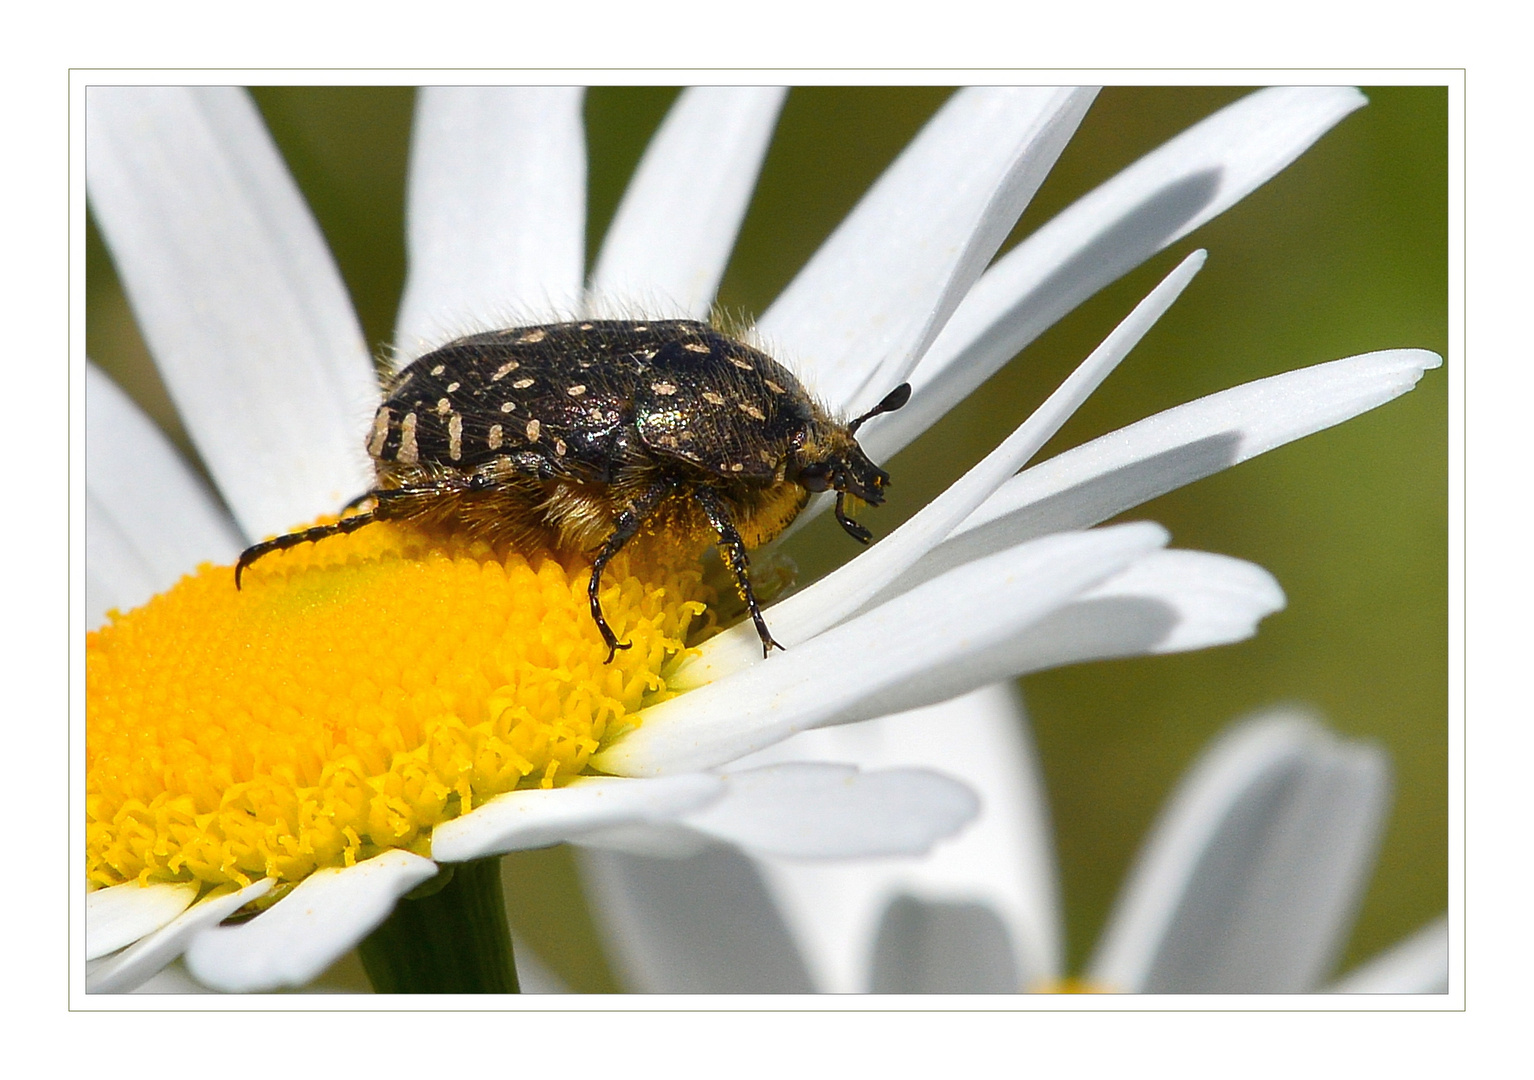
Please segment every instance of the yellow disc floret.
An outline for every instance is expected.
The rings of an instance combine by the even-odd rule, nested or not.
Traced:
[[[588,563],[494,551],[483,542],[427,536],[405,527],[382,523],[259,561],[235,590],[231,568],[205,565],[167,592],[87,637],[87,789],[89,882],[99,887],[131,880],[245,884],[261,876],[292,884],[320,867],[345,866],[392,847],[430,855],[430,829],[493,796],[520,787],[556,787],[582,772],[592,754],[635,721],[636,711],[666,694],[664,675],[703,608],[697,564],[655,544],[637,545],[614,560],[602,578],[601,608],[626,648],[610,663],[587,604]]]

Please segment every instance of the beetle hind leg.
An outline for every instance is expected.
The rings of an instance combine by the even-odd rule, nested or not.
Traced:
[[[348,534],[381,518],[377,507],[370,510],[350,516],[329,524],[317,526],[275,537],[248,547],[241,554],[234,569],[235,584],[238,591],[241,587],[243,571],[250,565],[265,555],[307,543],[317,542],[330,536]],[[353,502],[361,502],[366,496]]]

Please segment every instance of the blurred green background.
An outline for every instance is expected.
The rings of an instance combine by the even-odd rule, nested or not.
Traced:
[[[1250,559],[1275,573],[1290,601],[1250,642],[1185,655],[1091,664],[1029,677],[1023,685],[1048,784],[1061,864],[1071,965],[1086,959],[1135,848],[1180,774],[1223,724],[1272,703],[1309,704],[1337,731],[1384,745],[1395,768],[1395,801],[1376,873],[1341,965],[1356,964],[1439,914],[1447,905],[1447,375],[1430,371],[1415,391],[1376,411],[1156,500],[1125,516],[1163,522],[1179,545]],[[1073,312],[892,463],[893,497],[870,524],[885,535],[1007,435],[1175,263],[1196,246],[1210,249],[1209,264],[1180,301],[1042,454],[1041,458],[1182,402],[1255,378],[1375,349],[1409,345],[1447,352],[1447,92],[1442,88],[1365,88],[1371,100],[1265,187]],[[759,314],[949,93],[945,88],[797,88],[790,95],[719,298],[726,307]],[[259,88],[254,95],[333,249],[371,344],[388,341],[404,275],[403,208],[412,90],[387,88]],[[1145,152],[1247,91],[1234,88],[1106,88],[1008,242],[1008,246]],[[574,989],[594,991],[616,988],[588,920],[568,851],[553,849],[509,858],[506,871],[519,930]],[[638,156],[676,93],[666,88],[594,88],[585,105],[590,149],[588,258],[592,258]],[[87,350],[191,453],[134,327],[100,238],[89,236]],[[792,552],[809,578],[854,554],[827,515],[796,538]]]

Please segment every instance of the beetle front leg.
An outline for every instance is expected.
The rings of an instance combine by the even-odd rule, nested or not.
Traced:
[[[674,483],[662,481],[647,489],[637,500],[618,515],[613,531],[594,560],[588,586],[588,596],[591,614],[603,639],[610,651],[605,663],[611,663],[617,650],[631,648],[631,643],[619,642],[602,613],[599,596],[601,574],[609,562],[636,533],[644,520],[674,489]]]
[[[698,487],[694,494],[720,539],[720,546],[727,555],[727,561],[734,577],[736,585],[747,605],[763,646],[764,658],[770,654],[772,648],[787,651],[771,635],[754,594],[748,574],[749,560],[742,540],[723,501],[710,488]]]

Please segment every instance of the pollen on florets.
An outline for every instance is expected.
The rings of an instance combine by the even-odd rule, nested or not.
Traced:
[[[493,796],[520,787],[557,787],[583,772],[591,755],[634,722],[638,709],[666,695],[665,677],[704,610],[700,568],[661,544],[638,545],[611,564],[600,598],[610,621],[632,645],[612,661],[588,613],[589,563],[494,550],[483,542],[430,536],[405,526],[383,523],[262,560],[236,592],[229,567],[204,566],[143,607],[121,615],[87,637],[87,879],[97,888],[131,880],[245,884],[260,876],[290,884],[325,866],[345,866],[392,847],[430,856],[430,830]]]

